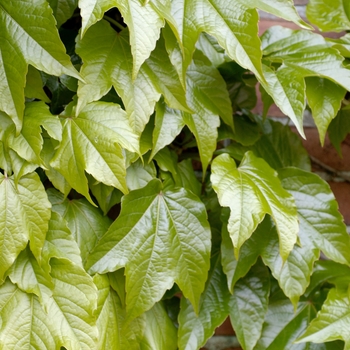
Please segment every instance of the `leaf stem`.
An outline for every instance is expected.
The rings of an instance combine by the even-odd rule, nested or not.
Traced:
[[[104,15],[103,18],[121,30],[125,29],[125,27],[118,22],[112,18],[106,15]]]

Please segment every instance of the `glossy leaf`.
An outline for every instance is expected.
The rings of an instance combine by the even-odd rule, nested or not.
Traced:
[[[55,25],[55,21],[52,15],[52,11],[45,0],[25,1],[18,3],[10,2],[3,0],[0,3],[0,24],[1,40],[0,49],[2,58],[0,65],[0,109],[4,111],[13,118],[18,132],[21,128],[21,124],[24,108],[24,93],[23,89],[29,63],[38,69],[53,75],[67,74],[78,78],[78,74],[74,69],[59,38]]]
[[[325,31],[332,31],[339,32],[349,30],[350,26],[350,10],[347,3],[342,0],[337,0],[333,1],[329,0],[310,0],[307,7],[307,17],[311,23],[317,25],[320,30]],[[329,14],[333,14],[330,16]]]
[[[270,291],[270,277],[268,269],[261,263],[254,266],[247,275],[238,281],[235,286],[233,294],[230,299],[230,319],[233,326],[239,342],[244,349],[252,350],[260,337],[262,328],[267,310],[268,304],[268,299]]]
[[[88,186],[87,179],[84,173],[85,170],[97,180],[107,185],[116,187],[125,193],[128,192],[125,180],[126,169],[125,168],[125,161],[121,146],[126,148],[134,152],[138,150],[138,137],[133,132],[130,126],[125,113],[118,105],[102,102],[97,102],[85,107],[77,118],[68,116],[62,120],[63,128],[62,140],[50,164],[54,168],[62,174],[70,185],[93,203],[88,191]]]
[[[48,228],[48,224],[50,216],[50,204],[48,200],[43,186],[37,174],[33,173],[21,178],[16,187],[13,177],[6,177],[0,173],[0,211],[2,214],[0,224],[0,280],[2,280],[5,272],[12,264],[20,252],[27,244],[30,239],[30,246],[37,260],[41,261],[41,253]]]
[[[227,282],[220,263],[220,254],[215,254],[211,260],[211,267],[205,289],[201,297],[198,315],[189,301],[184,298],[181,299],[181,307],[179,315],[179,349],[193,350],[201,348],[213,334],[216,328],[226,319],[229,312],[229,308],[230,294],[227,288]]]
[[[338,205],[328,184],[316,175],[297,169],[288,168],[279,172],[283,187],[287,189],[294,197],[297,205],[300,225],[300,233],[303,232],[308,239],[329,258],[337,262],[350,265],[350,258],[348,253],[350,245],[350,239],[341,215],[338,210]]]
[[[306,90],[306,94],[311,111],[319,132],[321,145],[323,145],[328,126],[335,117],[340,109],[342,100],[345,96],[346,90],[338,85],[328,80],[320,78],[313,77],[311,78],[307,78]],[[323,99],[320,99],[320,95],[322,95]]]
[[[159,100],[161,92],[170,107],[188,110],[182,85],[178,79],[177,75],[168,58],[162,40],[158,43],[157,48],[141,69],[136,79],[132,78],[132,67],[130,63],[132,59],[129,43],[129,35],[126,29],[117,34],[106,21],[101,21],[89,30],[82,40],[78,42],[77,51],[84,61],[82,72],[86,83],[79,83],[78,94],[78,112],[89,102],[97,100],[107,93],[113,85],[123,101],[132,126],[137,133],[141,133],[153,112],[155,103]]]
[[[250,237],[266,214],[271,215],[275,222],[278,230],[280,245],[280,253],[284,261],[287,258],[297,239],[298,225],[296,214],[296,210],[293,199],[282,187],[274,172],[267,164],[264,160],[256,157],[251,152],[247,152],[238,169],[233,159],[226,154],[222,154],[215,159],[212,164],[212,172],[211,179],[214,189],[218,194],[219,201],[222,206],[231,208],[231,212],[228,224],[228,229],[233,243],[236,256],[238,256],[239,251],[244,242]]]
[[[89,271],[101,273],[112,271],[125,266],[127,296],[126,301],[128,316],[131,320],[152,307],[175,282],[179,285],[185,297],[189,299],[198,311],[199,296],[203,290],[209,267],[210,232],[203,204],[192,194],[182,189],[163,192],[159,180],[154,180],[141,190],[132,191],[129,195],[123,197],[121,213],[118,218],[99,242],[89,259],[88,264]],[[139,303],[141,297],[143,302]]]
[[[350,341],[349,326],[350,318],[349,316],[350,300],[348,291],[343,291],[332,288],[330,291],[326,300],[317,316],[311,323],[306,331],[298,340],[304,342],[311,341],[317,343],[325,342],[340,339],[345,341],[345,345],[344,349],[350,349]]]
[[[337,50],[331,49],[325,39],[320,35],[305,31],[294,31],[289,29],[276,26],[271,28],[264,33],[262,37],[262,45],[265,58],[272,63],[277,63],[281,66],[276,70],[264,65],[264,72],[269,85],[263,86],[273,98],[280,109],[291,118],[301,134],[303,135],[302,127],[303,113],[305,105],[305,77],[319,77],[328,79],[346,89],[350,89],[350,70],[344,67],[342,63],[344,59]],[[329,90],[325,90],[328,99],[332,99],[335,91]],[[293,74],[293,84],[289,84],[291,74]],[[332,65],[332,69],[328,68]]]

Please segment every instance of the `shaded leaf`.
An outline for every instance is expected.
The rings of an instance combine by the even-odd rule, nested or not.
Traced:
[[[314,77],[311,77],[306,79],[306,94],[308,101],[308,103],[311,109],[313,117],[319,132],[321,145],[323,145],[328,126],[335,117],[340,109],[342,100],[345,96],[346,90],[340,86],[326,79]],[[319,97],[323,95],[323,99]]]
[[[296,211],[292,197],[283,189],[275,173],[263,159],[258,158],[251,152],[247,152],[238,169],[233,159],[227,154],[222,154],[215,158],[212,164],[212,172],[211,179],[214,189],[218,194],[219,201],[222,206],[231,208],[231,212],[228,224],[228,229],[233,243],[236,256],[238,256],[239,251],[244,242],[249,238],[266,214],[271,215],[275,222],[278,230],[280,245],[280,253],[284,261],[292,249],[297,238],[298,226]]]
[[[199,310],[197,315],[190,302],[184,298],[181,299],[181,309],[178,317],[179,325],[179,349],[194,350],[201,348],[214,333],[215,329],[223,323],[229,313],[229,308],[230,294],[227,288],[226,276],[224,274],[220,262],[220,254],[215,254],[211,260],[211,267],[204,291],[200,299]]]
[[[203,290],[209,267],[210,233],[204,206],[193,194],[182,189],[171,191],[162,191],[161,184],[158,180],[152,180],[147,186],[140,190],[133,191],[122,199],[122,210],[118,218],[99,242],[88,262],[89,271],[102,273],[115,270],[125,266],[127,296],[126,301],[128,316],[131,320],[149,309],[161,298],[166,290],[171,288],[174,282],[178,284],[186,298],[188,298],[197,310],[200,295]]]
[[[233,294],[230,299],[229,305],[230,309],[230,319],[233,326],[239,342],[244,349],[252,350],[260,337],[268,305],[268,299],[270,291],[270,275],[268,269],[261,263],[254,266],[247,275],[238,281],[235,285]]]
[[[40,72],[30,65],[29,64],[26,79],[26,84],[24,90],[25,97],[30,98],[36,98],[48,103],[50,100],[46,94],[43,89],[43,83],[42,78],[40,74]]]
[[[267,119],[259,124],[263,134],[253,147],[253,150],[256,155],[262,158],[273,168],[277,170],[285,167],[292,166],[300,168],[304,170],[311,171],[311,166],[309,156],[300,139],[297,135],[290,130],[290,127],[281,123]]]
[[[57,22],[57,26],[59,27],[69,19],[72,15],[78,4],[78,0],[50,0],[48,1],[53,11],[53,13],[55,17]]]
[[[156,169],[153,162],[144,165],[140,159],[130,165],[127,169],[127,175],[126,180],[129,190],[135,190],[143,187],[147,185],[152,179],[156,178],[157,172],[156,174]]]
[[[329,137],[333,145],[341,156],[342,153],[341,150],[341,146],[342,140],[343,142],[350,131],[350,109],[346,107],[342,109],[341,109],[336,117],[331,123],[329,127]]]
[[[311,341],[316,343],[320,343],[340,339],[345,341],[345,345],[344,349],[350,349],[350,336],[349,332],[350,326],[350,314],[349,316],[350,303],[349,292],[340,290],[333,288],[330,291],[326,300],[317,316],[310,324],[305,332],[298,338],[298,342],[304,342]]]
[[[103,216],[100,210],[94,207],[84,199],[72,200],[64,199],[63,195],[58,192],[53,190],[48,191],[49,198],[53,206],[52,210],[58,213],[67,223],[67,225],[79,247],[83,263],[85,264],[88,257],[100,238],[104,235],[111,223],[111,220],[107,217]]]

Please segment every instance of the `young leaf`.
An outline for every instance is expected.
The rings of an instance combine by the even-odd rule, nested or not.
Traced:
[[[51,8],[46,0],[38,0],[32,1],[26,0],[19,3],[5,0],[0,0],[0,30],[1,34],[0,47],[2,59],[0,65],[0,109],[6,112],[14,121],[18,132],[21,128],[21,124],[24,108],[24,93],[25,79],[29,64],[40,70],[52,75],[56,75],[67,74],[78,78],[79,76],[65,53],[65,49],[59,38]]]
[[[243,348],[248,350],[252,350],[260,337],[262,328],[267,310],[268,304],[268,299],[270,291],[270,275],[268,269],[261,263],[254,266],[247,275],[238,281],[235,286],[233,294],[230,299],[229,305],[230,309],[230,319],[233,326],[239,342]]]
[[[138,152],[138,136],[134,134],[130,126],[125,112],[121,109],[119,105],[105,102],[95,102],[85,107],[77,118],[69,116],[62,121],[63,127],[63,133],[62,140],[50,164],[54,168],[62,174],[70,185],[80,193],[84,195],[92,204],[93,202],[89,194],[87,179],[84,172],[85,170],[97,180],[107,185],[116,187],[125,193],[128,192],[125,180],[126,171],[125,166],[125,160],[121,146],[134,152]]]
[[[0,174],[0,212],[2,213],[0,223],[0,280],[2,280],[5,272],[12,264],[20,252],[27,244],[30,239],[30,247],[36,259],[41,262],[41,253],[49,223],[51,205],[47,198],[44,188],[37,174],[33,173],[20,178],[17,187],[14,182],[13,176],[9,177]]]
[[[350,301],[349,292],[340,290],[333,288],[330,291],[326,300],[317,316],[310,324],[305,332],[298,338],[297,342],[307,342],[309,341],[319,343],[340,339],[345,341],[345,345],[344,349],[350,349],[350,335],[349,331],[350,327],[350,317],[349,313],[350,305]]]
[[[249,238],[266,214],[271,215],[276,224],[279,236],[280,244],[280,253],[283,260],[285,260],[296,242],[298,231],[298,224],[296,210],[293,199],[282,187],[275,173],[263,159],[258,158],[251,152],[247,152],[238,169],[233,159],[227,154],[223,154],[214,159],[212,166],[212,172],[211,179],[214,189],[218,194],[220,205],[226,207],[230,207],[231,212],[228,224],[228,228],[234,247],[235,253],[237,257],[240,249],[244,242]]]
[[[127,296],[126,301],[128,318],[133,319],[152,307],[175,282],[179,285],[185,297],[189,299],[197,312],[200,294],[203,290],[209,267],[210,237],[210,231],[204,206],[194,195],[183,189],[178,189],[174,191],[162,191],[161,183],[157,180],[152,180],[148,185],[140,190],[133,191],[128,195],[124,196],[122,202],[122,210],[118,218],[99,242],[89,258],[87,266],[91,273],[112,271],[125,266]]]
[[[143,165],[141,160],[139,159],[130,165],[127,169],[127,175],[126,180],[129,190],[135,190],[143,187],[147,185],[152,179],[156,178],[156,170],[155,166],[153,162]]]
[[[341,109],[338,114],[336,118],[332,121],[329,127],[329,137],[333,145],[341,156],[342,153],[341,150],[341,144],[344,140],[346,137],[349,132],[350,134],[350,109],[346,107],[342,109]]]
[[[198,315],[189,301],[184,298],[181,299],[181,309],[178,317],[179,325],[179,349],[194,350],[201,348],[213,334],[215,330],[226,318],[229,313],[229,308],[230,294],[227,288],[227,282],[220,263],[220,254],[215,254],[211,260],[211,267],[204,291],[200,299],[200,305]]]

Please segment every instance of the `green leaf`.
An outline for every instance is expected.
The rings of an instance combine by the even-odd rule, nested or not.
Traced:
[[[106,215],[112,207],[116,204],[120,203],[123,193],[111,186],[107,186],[102,183],[96,181],[90,175],[89,180],[89,187],[92,193],[96,199],[98,203],[101,210],[103,211],[104,215]],[[127,179],[128,182],[128,176]]]
[[[296,309],[293,306],[288,299],[274,296],[270,301],[262,331],[262,334],[254,350],[277,350],[284,349],[299,350],[316,349],[308,344],[294,344],[294,342],[299,335],[304,332],[311,319],[315,317],[316,311],[310,302],[305,302],[299,303]]]
[[[132,67],[130,63],[132,59],[129,43],[129,33],[127,29],[117,34],[106,21],[101,21],[92,27],[77,44],[77,51],[84,61],[81,73],[87,83],[79,83],[78,94],[78,112],[89,102],[97,100],[107,93],[113,85],[121,97],[133,128],[137,133],[141,133],[153,112],[155,103],[159,100],[160,94],[164,95],[165,100],[170,107],[188,110],[183,89],[176,72],[169,60],[162,40],[159,41],[155,50],[150,57],[141,68],[137,78],[133,79],[132,74]],[[91,47],[96,48],[91,51]]]
[[[192,62],[187,71],[186,79],[187,89],[186,93],[189,106],[194,112],[193,114],[183,113],[184,122],[196,137],[204,173],[209,163],[216,148],[217,138],[218,137],[217,130],[220,124],[219,116],[221,116],[225,122],[233,128],[232,109],[225,83],[217,70],[200,51],[196,51]]]
[[[143,187],[147,185],[152,179],[156,178],[157,172],[156,174],[156,169],[153,162],[144,165],[140,159],[130,165],[127,169],[127,175],[126,180],[129,190],[135,190]]]
[[[51,114],[48,107],[44,102],[40,101],[41,102],[35,102],[27,103],[24,113],[23,126],[21,133],[16,137],[13,138],[10,143],[11,148],[17,152],[21,157],[29,162],[40,165],[43,165],[40,155],[43,147],[43,139],[41,134],[42,132],[41,126],[43,126],[51,137],[57,140],[61,140],[62,136],[62,127],[59,119]]]
[[[150,159],[152,159],[157,152],[163,148],[171,143],[181,131],[185,124],[181,111],[168,107],[164,101],[160,99],[156,106],[155,121],[155,126],[153,132],[153,145],[151,154]]]
[[[53,258],[50,260],[52,281],[54,282],[53,295],[47,308],[48,318],[52,324],[53,332],[60,341],[60,345],[73,349],[94,349],[97,338],[97,330],[95,324],[95,318],[92,313],[96,308],[97,291],[91,277],[81,268],[67,260],[60,260]]]
[[[336,262],[350,265],[349,249],[350,245],[350,238],[348,234],[342,217],[338,210],[338,204],[328,184],[323,180],[314,174],[297,169],[290,168],[281,170],[279,173],[283,187],[289,191],[294,196],[298,210],[298,214],[300,225],[300,234],[305,234],[308,240],[313,243],[314,247],[319,249],[329,258]]]
[[[40,70],[47,72],[49,74],[59,76],[62,74],[70,75],[78,78],[79,76],[65,53],[65,49],[59,38],[51,8],[45,0],[25,1],[18,3],[0,0],[0,30],[1,34],[0,47],[1,56],[0,69],[0,109],[6,112],[14,121],[18,132],[21,128],[21,124],[24,108],[24,93],[25,79],[29,64]]]
[[[328,80],[322,78],[313,77],[307,78],[306,91],[307,100],[312,112],[312,114],[319,132],[321,145],[323,145],[328,126],[337,114],[341,106],[342,101],[345,96],[346,90],[340,86]],[[319,97],[323,95],[323,99]]]
[[[348,133],[350,133],[350,108],[344,107],[346,108],[341,109],[338,114],[336,118],[332,121],[329,127],[329,137],[333,145],[341,156],[341,145],[342,141],[344,141]]]
[[[7,280],[4,284],[0,286],[0,315],[1,319],[0,334],[0,346],[9,350],[22,349],[29,349],[31,348],[41,350],[52,349],[56,348],[56,338],[52,328],[47,314],[42,307],[37,297],[33,294],[27,294]]]
[[[62,140],[50,164],[54,168],[62,174],[70,185],[80,193],[84,195],[92,204],[93,202],[89,194],[87,179],[84,172],[84,169],[97,180],[107,185],[116,187],[125,193],[128,192],[125,180],[126,171],[125,166],[125,160],[121,146],[135,152],[138,150],[138,138],[131,129],[125,112],[121,109],[119,105],[105,102],[98,102],[87,105],[77,117],[68,117],[62,121],[63,127],[63,133]]]
[[[57,26],[59,27],[69,19],[72,15],[78,4],[78,0],[48,0],[49,3],[52,9],[57,22]]]
[[[276,71],[265,65],[264,71],[268,84],[263,86],[273,98],[280,109],[291,118],[302,135],[302,120],[305,103],[305,77],[318,77],[328,79],[348,90],[350,89],[350,70],[343,66],[343,58],[337,50],[329,47],[329,45],[321,35],[306,31],[294,31],[290,29],[277,26],[269,29],[261,37],[265,63],[277,64],[279,67]],[[333,96],[333,91],[326,90],[324,92]],[[293,84],[290,84],[290,75],[293,74]]]
[[[239,251],[244,242],[249,238],[266,214],[271,215],[276,224],[279,236],[280,244],[280,253],[283,260],[287,258],[297,239],[298,229],[298,225],[296,211],[292,197],[283,189],[278,179],[276,174],[263,159],[258,158],[251,152],[247,152],[238,169],[233,159],[227,154],[223,154],[214,159],[212,166],[212,171],[211,180],[215,191],[217,192],[219,201],[222,206],[230,208],[231,212],[228,224],[228,229],[233,243],[236,256],[238,256]]]
[[[26,84],[24,90],[25,97],[30,98],[37,98],[49,104],[50,100],[46,94],[43,89],[43,82],[41,77],[40,72],[30,65],[29,64],[26,79]]]
[[[258,141],[254,144],[253,149],[254,153],[259,157],[263,158],[271,167],[277,170],[284,167],[292,166],[300,168],[304,170],[311,171],[311,166],[309,156],[298,136],[290,130],[290,127],[281,123],[267,119],[264,121],[259,123],[263,134]]]
[[[68,227],[79,247],[81,254],[81,256],[84,266],[88,257],[100,238],[104,235],[111,223],[111,220],[107,217],[102,215],[101,211],[93,206],[84,199],[72,200],[64,199],[63,195],[56,191],[50,190],[48,192],[49,198],[53,205],[52,210],[58,213],[61,217],[65,219]]]
[[[52,292],[53,284],[50,276],[48,272],[41,268],[28,248],[26,250],[22,251],[10,269],[8,274],[12,283],[16,284],[21,290],[29,294],[32,293],[36,295],[39,299],[40,303],[44,306],[48,304],[48,299],[52,297]],[[48,264],[48,261],[45,261],[45,264]]]
[[[30,239],[30,247],[36,259],[41,262],[41,253],[44,243],[46,233],[48,229],[48,224],[50,216],[50,204],[48,200],[43,186],[37,174],[33,173],[21,178],[16,186],[14,182],[13,176],[9,177],[0,174],[0,211],[2,215],[0,223],[0,280],[2,280],[5,272],[12,264],[20,252],[27,244]]]
[[[89,271],[101,273],[112,271],[125,266],[127,298],[126,302],[129,319],[133,319],[152,307],[175,282],[179,285],[185,297],[189,299],[197,312],[200,294],[203,290],[209,267],[210,233],[204,206],[197,197],[183,189],[163,192],[159,180],[152,180],[144,189],[133,191],[123,197],[121,213],[118,218],[99,242],[89,259],[88,264]]]
[[[49,223],[49,228],[46,236],[46,240],[42,252],[44,262],[48,262],[52,257],[60,259],[66,259],[70,261],[78,266],[83,267],[81,254],[77,242],[68,228],[66,220],[56,212],[52,211],[51,216]]]
[[[222,270],[220,262],[220,254],[215,254],[211,260],[211,267],[204,291],[200,299],[200,305],[198,315],[189,301],[183,297],[181,300],[181,309],[178,317],[179,325],[179,349],[194,350],[201,348],[212,335],[217,327],[223,323],[229,313],[229,308],[230,294],[227,288],[227,284],[225,275]]]
[[[297,342],[307,342],[309,341],[319,343],[340,339],[345,341],[345,345],[344,349],[350,349],[350,336],[349,332],[350,326],[350,317],[349,313],[350,305],[350,301],[349,292],[340,290],[333,288],[330,291],[326,300],[316,318],[311,322],[306,331],[298,338]]]
[[[99,341],[97,347],[99,349],[129,349],[133,350],[150,349],[176,349],[176,330],[174,326],[171,322],[163,306],[159,303],[146,313],[135,319],[129,323],[126,322],[126,312],[117,293],[112,289],[110,284],[106,275],[101,275],[95,274],[94,281],[98,288],[97,326],[100,334]]]
[[[93,311],[96,307],[96,289],[90,276],[82,269],[66,260],[51,259],[51,272],[53,285],[52,297],[47,298],[44,310],[34,294],[24,293],[8,281],[0,287],[0,313],[2,321],[0,332],[0,345],[7,349],[29,348],[42,349],[53,349],[62,346],[73,350],[94,349],[97,336],[97,330],[94,323]],[[25,267],[28,262],[23,261],[21,266]],[[23,272],[29,272],[27,267]],[[25,278],[30,277],[26,274]]]
[[[205,32],[216,38],[221,46],[225,49],[227,54],[234,60],[238,62],[241,66],[250,70],[263,80],[261,66],[261,55],[260,42],[257,31],[258,15],[256,10],[249,9],[246,5],[241,2],[235,2],[227,6],[227,1],[219,0],[209,1],[188,0],[181,2],[172,2],[172,13],[177,23],[179,33],[184,49],[184,67],[187,68],[191,61],[195,49],[195,45],[201,32]]]
[[[307,6],[306,12],[308,20],[312,23],[318,26],[320,30],[328,32],[328,31],[337,32],[345,31],[350,29],[350,10],[348,5],[345,1],[341,0],[310,0]]]
[[[243,348],[248,350],[252,350],[260,337],[262,328],[267,310],[268,304],[268,299],[270,291],[270,275],[268,269],[261,263],[254,266],[247,275],[238,281],[235,286],[233,294],[230,299],[229,305],[230,309],[230,320],[237,336],[239,342]]]

